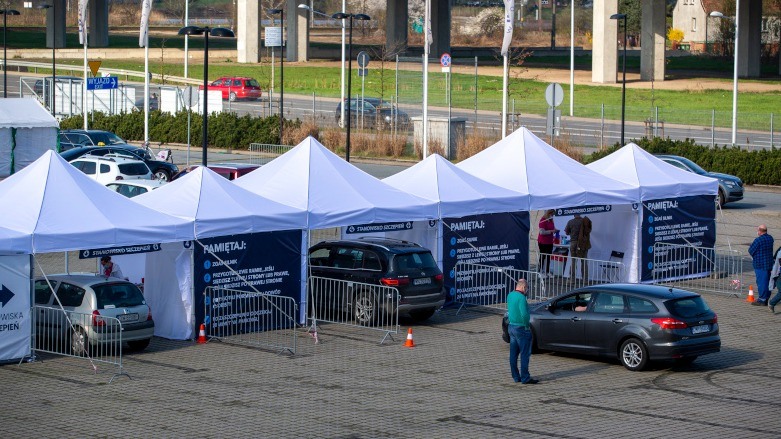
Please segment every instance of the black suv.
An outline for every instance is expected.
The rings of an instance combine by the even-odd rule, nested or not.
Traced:
[[[445,303],[445,291],[443,287],[443,275],[430,251],[413,242],[382,238],[365,238],[354,240],[325,241],[309,248],[309,270],[311,276],[323,277],[336,280],[388,286],[397,288],[400,296],[398,310],[400,315],[407,315],[418,322],[427,319]],[[350,312],[359,323],[366,324],[378,320],[378,311],[390,314],[390,310],[378,310],[374,305],[384,302],[365,294],[360,294],[356,291],[351,297],[340,300],[345,303],[329,304],[333,308],[340,308],[344,311]]]

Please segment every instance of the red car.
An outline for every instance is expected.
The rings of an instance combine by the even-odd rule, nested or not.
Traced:
[[[258,81],[253,78],[243,77],[222,77],[208,85],[210,90],[218,89],[222,91],[222,98],[232,101],[241,100],[258,100],[262,95],[262,91]],[[203,86],[199,86],[199,90],[203,90]]]

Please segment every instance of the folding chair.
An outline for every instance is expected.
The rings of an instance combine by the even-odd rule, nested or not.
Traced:
[[[599,264],[602,270],[602,278],[610,282],[618,282],[620,279],[620,271],[615,264],[611,262],[622,262],[625,253],[623,252],[612,250],[609,260],[607,261],[612,263],[608,263]]]

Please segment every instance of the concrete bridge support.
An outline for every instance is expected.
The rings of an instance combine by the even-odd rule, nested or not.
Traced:
[[[618,36],[618,21],[608,18],[619,10],[616,0],[595,0],[593,3],[593,28],[592,61],[592,82],[599,83],[616,83]]]
[[[258,63],[260,59],[261,34],[260,29],[261,17],[259,0],[240,0],[237,4],[237,63]]]
[[[741,8],[738,26],[739,35],[738,74],[741,77],[760,77],[761,51],[761,31],[762,9],[762,0],[741,0],[740,5]]]
[[[666,8],[665,0],[642,0],[641,39],[641,79],[645,81],[663,81],[665,78],[665,58]]]
[[[408,31],[409,23],[408,0],[387,0],[387,5],[385,21],[386,35],[386,53],[397,53],[404,50],[408,47]]]
[[[46,9],[46,48],[65,48],[66,24],[66,4],[65,0],[52,0],[52,5],[55,7]]]
[[[88,5],[88,47],[109,47],[108,28],[108,24],[109,8],[107,0],[91,0]]]

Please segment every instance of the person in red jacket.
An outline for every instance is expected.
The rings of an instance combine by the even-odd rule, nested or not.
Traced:
[[[549,209],[544,213],[539,222],[539,230],[537,239],[539,251],[538,272],[544,276],[551,277],[553,276],[550,266],[551,255],[552,253],[554,241],[554,234],[559,231],[555,226],[553,218],[555,210]]]

